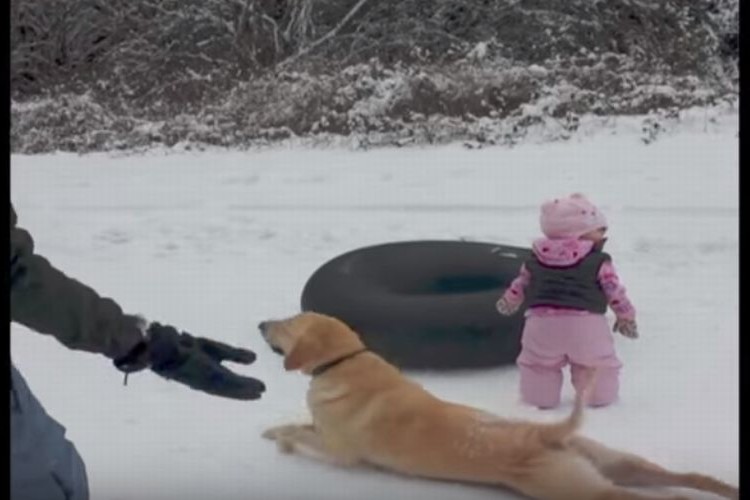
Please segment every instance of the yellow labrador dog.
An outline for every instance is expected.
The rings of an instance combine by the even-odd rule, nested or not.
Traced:
[[[276,441],[280,451],[301,453],[341,466],[364,464],[413,476],[508,487],[535,499],[564,500],[686,499],[682,496],[656,496],[630,490],[625,487],[674,486],[698,489],[728,498],[739,498],[738,489],[717,479],[700,474],[672,472],[635,455],[615,450],[577,434],[586,394],[578,394],[572,415],[558,423],[537,423],[504,419],[474,408],[440,400],[401,374],[398,369],[365,348],[357,334],[336,318],[313,313],[303,313],[285,320],[263,322],[259,326],[264,339],[274,350],[283,354],[285,370],[300,370],[312,377],[307,400],[314,422],[304,425],[286,425],[269,429],[262,436]]]

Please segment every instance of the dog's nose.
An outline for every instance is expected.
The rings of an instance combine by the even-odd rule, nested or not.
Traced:
[[[267,321],[263,321],[258,324],[258,329],[263,333],[265,332],[267,328],[269,323]]]

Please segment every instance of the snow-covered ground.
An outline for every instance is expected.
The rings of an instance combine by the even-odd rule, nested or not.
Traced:
[[[645,147],[634,133],[604,133],[572,142],[470,151],[458,146],[368,151],[281,149],[253,152],[156,153],[125,157],[57,155],[12,158],[12,196],[22,224],[35,236],[38,250],[63,270],[116,299],[127,310],[176,325],[188,331],[248,347],[260,354],[256,364],[238,370],[264,378],[269,389],[261,401],[244,403],[213,398],[145,373],[130,377],[128,387],[104,357],[67,351],[52,339],[12,326],[12,358],[49,411],[64,424],[86,460],[94,499],[456,499],[517,498],[505,491],[406,478],[368,470],[344,471],[293,456],[278,455],[273,444],[259,437],[265,427],[305,417],[305,377],[286,373],[256,333],[259,320],[296,313],[303,283],[321,263],[347,250],[388,241],[433,238],[466,238],[527,246],[537,234],[537,206],[543,199],[575,191],[585,192],[605,209],[612,225],[608,248],[639,312],[640,340],[615,339],[623,362],[621,401],[610,408],[589,411],[584,429],[591,436],[644,455],[672,468],[704,471],[734,483],[738,482],[738,116],[729,114],[712,125],[688,127]],[[412,375],[438,396],[506,415],[552,420],[568,413],[571,391],[566,387],[566,405],[549,413],[525,407],[517,399],[517,371],[512,368]]]

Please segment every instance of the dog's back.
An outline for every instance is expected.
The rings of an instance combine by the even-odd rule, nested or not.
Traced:
[[[575,451],[567,448],[567,442],[581,424],[585,402],[585,393],[578,395],[570,415],[560,422],[550,423],[537,423],[504,419],[470,407],[443,401],[412,384],[406,385],[388,394],[374,395],[368,407],[368,418],[352,420],[367,423],[357,429],[359,445],[365,444],[360,454],[371,464],[399,471],[405,474],[490,484],[504,484],[515,483],[515,478],[529,474],[550,453],[556,455],[563,451],[575,455]]]

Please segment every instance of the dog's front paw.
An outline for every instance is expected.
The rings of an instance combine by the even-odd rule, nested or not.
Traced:
[[[272,440],[276,440],[277,437],[273,429],[268,429],[262,433],[261,436],[265,439]]]
[[[278,440],[282,438],[297,435],[302,431],[310,430],[314,427],[310,424],[288,424],[270,428],[262,433],[262,437],[271,440]]]
[[[269,428],[262,433],[262,437],[269,440],[275,441],[279,452],[287,454],[293,452],[293,444],[290,436],[292,432],[292,426],[279,426],[277,427]]]
[[[278,451],[284,454],[291,454],[294,450],[294,446],[292,440],[287,438],[278,438],[276,441]]]
[[[289,432],[288,430],[289,426],[276,426],[278,427],[273,427],[266,430],[262,433],[262,437],[269,440],[279,440],[283,436]]]

